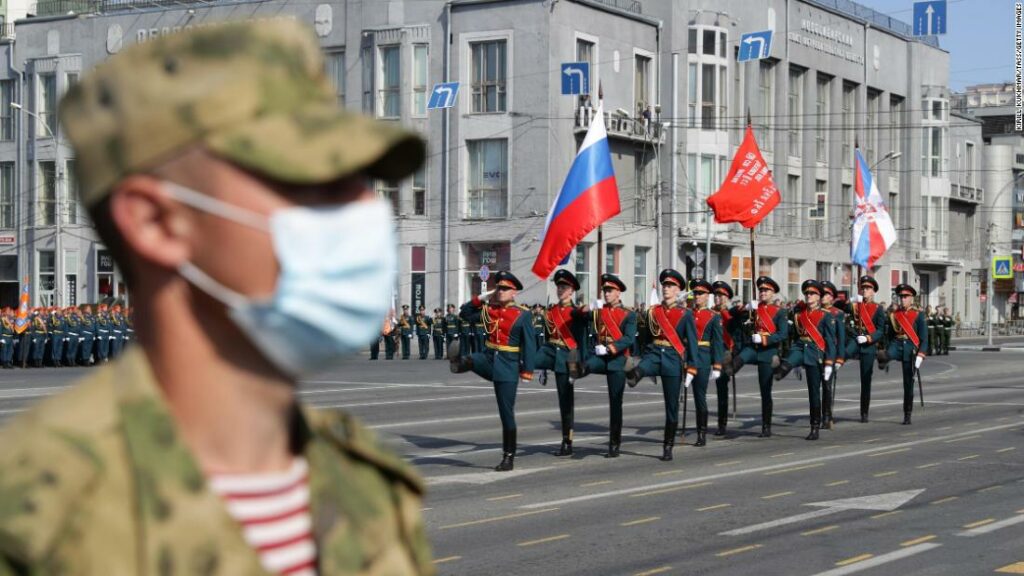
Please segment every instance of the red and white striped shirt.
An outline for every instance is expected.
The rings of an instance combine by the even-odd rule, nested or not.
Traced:
[[[230,515],[242,526],[245,539],[259,555],[262,565],[267,571],[284,576],[316,576],[317,551],[312,534],[312,524],[309,503],[308,466],[304,458],[297,458],[287,472],[244,475],[213,475],[209,481],[211,489],[225,500]]]

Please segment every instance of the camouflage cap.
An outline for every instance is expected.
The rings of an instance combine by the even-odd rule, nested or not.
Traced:
[[[103,200],[118,180],[129,174],[147,171],[191,145],[200,144],[220,156],[274,180],[296,184],[322,183],[359,173],[395,181],[412,173],[424,162],[425,145],[415,133],[341,109],[331,83],[325,75],[322,52],[312,30],[292,19],[274,19],[203,26],[133,46],[100,64],[67,93],[60,106],[61,121],[74,148],[82,203],[89,207]]]

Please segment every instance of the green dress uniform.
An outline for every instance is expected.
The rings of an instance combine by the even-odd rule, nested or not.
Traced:
[[[62,364],[63,350],[66,339],[66,329],[65,322],[61,314],[56,311],[52,311],[47,321],[49,340],[50,362],[55,367],[61,367]]]
[[[399,320],[398,328],[401,341],[401,357],[404,361],[410,359],[411,353],[411,341],[413,333],[413,322],[411,318],[407,313],[403,312]],[[409,306],[403,306],[406,310]]]
[[[13,368],[14,350],[16,339],[13,316],[3,315],[0,319],[0,364],[5,368],[9,369]]]
[[[37,313],[33,313],[29,330],[31,330],[31,355],[34,367],[42,367],[43,365],[48,338],[48,332],[47,323],[43,317]]]
[[[925,310],[926,320],[928,345],[924,348],[929,356],[937,354],[939,343],[936,334],[938,329],[939,323],[936,312],[931,311],[930,306]]]
[[[471,324],[480,320],[488,337],[483,351],[465,356],[450,349],[449,356],[452,372],[459,373],[470,371],[493,383],[503,434],[503,458],[495,469],[499,471],[513,470],[517,439],[517,429],[515,419],[515,401],[519,380],[532,381],[536,353],[535,340],[529,311],[513,302],[505,304],[485,303],[476,295],[472,300],[461,307],[460,316]],[[495,276],[496,286],[521,290],[523,285],[508,271],[499,271]]]
[[[947,312],[942,315],[942,355],[948,355],[954,323],[953,318]]]
[[[926,314],[912,305],[909,309],[898,308],[889,315],[890,344],[887,352],[890,359],[900,361],[902,365],[904,425],[911,425],[911,415],[913,407],[915,364],[919,357],[923,358],[928,347],[928,332]],[[906,293],[916,296],[916,290],[905,284],[900,284],[896,289],[897,294]]]
[[[77,355],[81,337],[81,324],[80,319],[76,313],[71,312],[66,315],[65,319],[66,339],[63,352],[62,363],[65,366],[75,366]]]
[[[460,338],[460,319],[454,312],[454,307],[451,306],[448,313],[444,317],[445,343],[446,348],[454,341]]]
[[[91,365],[95,346],[96,328],[95,318],[90,311],[83,311],[80,318],[80,344],[77,356],[77,363],[83,366],[87,366]]]
[[[419,359],[425,360],[429,353],[431,329],[432,325],[432,319],[421,311],[415,317],[415,332],[418,344]]]
[[[397,350],[396,339],[398,335],[397,323],[392,316],[385,320],[385,325],[382,333],[385,347],[385,360],[394,360]]]
[[[585,362],[585,372],[606,375],[609,400],[609,449],[605,457],[613,458],[618,457],[620,449],[623,414],[623,401],[626,384],[625,370],[626,360],[632,354],[637,328],[637,313],[625,307],[620,302],[615,305],[605,304],[602,308],[590,311],[590,321],[597,344],[606,347],[606,353],[602,355],[593,354],[588,356]],[[616,275],[604,274],[601,278],[602,286],[610,285],[622,292],[626,292],[626,286]]]
[[[476,347],[476,340],[473,334],[473,323],[460,316],[460,320],[459,324],[460,332],[460,346],[459,348],[462,355],[467,356],[477,352]]]
[[[789,325],[786,309],[762,302],[751,314],[754,319],[752,329],[761,339],[761,343],[754,343],[752,337],[745,337],[740,353],[733,356],[733,366],[734,372],[739,370],[744,364],[756,362],[758,369],[758,377],[761,405],[762,430],[759,437],[771,437],[771,420],[773,412],[772,387],[774,380],[774,363],[778,362],[780,344],[789,338]],[[754,283],[759,287],[763,285],[772,285],[778,293],[778,286],[772,278],[762,276]]]
[[[694,358],[697,371],[693,381],[694,400],[697,424],[697,439],[696,446],[704,446],[706,442],[706,435],[708,424],[708,418],[707,391],[712,370],[721,372],[724,353],[722,319],[717,311],[707,308],[694,310],[695,333],[697,340],[697,346]],[[703,284],[710,293],[712,284],[698,280],[697,285]]]
[[[434,359],[438,360],[443,359],[445,344],[445,331],[444,318],[441,313],[439,308],[432,319],[432,336],[434,348]]]
[[[536,307],[533,311],[531,320],[534,329],[534,333],[537,340],[537,346],[538,350],[545,344],[546,324],[545,319],[546,315],[545,312],[542,308]]]
[[[648,344],[649,332],[647,323],[648,319],[647,308],[641,307],[636,311],[637,321],[637,332],[635,336],[632,352],[633,356],[639,358]]]
[[[828,310],[802,302],[797,305],[794,326],[797,337],[779,371],[783,372],[792,366],[801,366],[805,369],[808,393],[811,431],[807,440],[817,440],[823,417],[822,389],[824,380],[823,367],[833,366],[837,356],[837,351],[834,316]],[[814,280],[807,280],[801,286],[803,294],[815,293],[822,294],[822,285]]]
[[[732,357],[740,353],[740,344],[743,340],[743,325],[749,316],[741,306],[730,307],[725,305],[714,308],[719,314],[722,327],[722,336],[724,352],[722,363],[724,368],[716,382],[717,412],[718,425],[715,436],[725,436],[727,427],[729,399],[729,385],[732,378]],[[712,284],[712,290],[715,295],[722,295],[731,300],[733,296],[733,289],[727,282],[717,281]]]
[[[158,574],[269,575],[261,565],[259,554],[245,539],[242,526],[229,514],[226,503],[208,487],[204,474],[185,441],[160,392],[143,350],[133,347],[119,361],[97,370],[88,380],[18,416],[0,434],[0,510],[0,574],[154,575]],[[297,448],[308,464],[309,504],[320,575],[434,574],[421,513],[423,484],[407,463],[381,446],[372,433],[353,418],[334,410],[302,410],[295,423]]]
[[[830,430],[834,428],[833,407],[833,398],[839,370],[846,363],[846,326],[847,316],[843,309],[835,305],[838,291],[835,285],[829,281],[820,281],[821,287],[824,294],[831,294],[834,302],[828,306],[822,305],[822,309],[831,314],[832,330],[835,340],[835,354],[834,369],[830,379],[822,380],[822,413],[821,426]]]
[[[866,301],[852,304],[851,314],[853,318],[854,336],[848,339],[846,346],[846,358],[859,358],[860,386],[860,421],[864,423],[868,422],[874,365],[879,347],[884,337],[887,323],[885,309],[875,302]],[[878,285],[872,276],[862,276],[859,282],[861,287],[868,286],[877,291]]]

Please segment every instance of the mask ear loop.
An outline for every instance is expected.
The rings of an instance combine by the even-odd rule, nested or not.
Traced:
[[[184,204],[196,209],[248,226],[264,231],[270,232],[269,218],[256,212],[227,203],[174,182],[164,180],[163,184],[173,198]]]

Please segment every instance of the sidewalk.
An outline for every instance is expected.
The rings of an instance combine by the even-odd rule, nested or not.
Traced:
[[[1024,336],[1019,335],[1007,336],[1001,336],[997,335],[993,337],[993,345],[989,346],[987,336],[953,337],[951,341],[950,350],[996,352],[1024,352]]]

